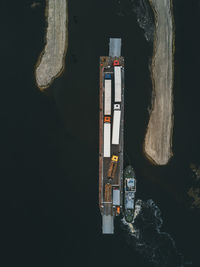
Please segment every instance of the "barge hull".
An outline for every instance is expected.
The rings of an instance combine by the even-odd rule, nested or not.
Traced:
[[[123,202],[123,162],[124,158],[123,154],[124,142],[124,58],[120,56],[118,57],[104,56],[106,57],[100,57],[100,80],[99,103],[99,206],[102,216],[102,233],[114,234],[114,217],[120,215],[122,210]],[[110,142],[110,157],[104,157],[104,125],[105,121],[104,110],[105,101],[104,97],[105,89],[105,74],[111,75],[112,88],[111,97],[111,136],[113,130],[112,123],[113,121],[114,107],[120,107],[121,113],[120,119],[119,140],[119,144],[112,144],[112,135]],[[115,66],[113,63],[117,61],[119,63],[118,68],[121,67],[121,101],[116,103],[115,100],[115,85],[114,80]],[[111,197],[111,201],[109,202],[105,200],[105,188],[108,183],[112,185]],[[112,178],[108,177],[109,169],[111,165],[113,155],[117,156],[118,160],[117,163],[113,163],[114,165],[113,169],[115,172]],[[120,203],[117,207],[115,201],[113,203],[113,190],[119,190],[119,195]]]

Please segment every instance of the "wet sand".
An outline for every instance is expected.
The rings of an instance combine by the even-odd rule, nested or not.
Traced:
[[[42,90],[50,86],[54,79],[59,76],[62,72],[64,68],[64,63],[65,55],[67,50],[68,42],[68,19],[67,0],[46,0],[46,12],[47,24],[48,24],[46,32],[46,43],[44,49],[39,57],[37,64],[36,63],[35,75],[37,86]]]
[[[152,107],[144,144],[144,149],[145,155],[149,158],[152,163],[159,165],[163,165],[167,164],[172,155],[172,145],[173,123],[173,64],[174,42],[173,20],[172,5],[171,0],[149,0],[154,12],[155,18],[154,48],[151,71],[153,89],[152,98]]]

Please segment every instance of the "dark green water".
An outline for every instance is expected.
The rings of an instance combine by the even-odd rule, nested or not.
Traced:
[[[198,35],[200,6],[197,1],[174,1],[174,8],[176,29],[175,78],[174,94],[175,98],[175,118],[173,146],[174,156],[167,167],[154,167],[143,157],[142,146],[148,119],[148,107],[151,102],[151,82],[149,72],[149,64],[152,52],[152,45],[145,40],[143,30],[139,27],[135,13],[130,11],[130,2],[125,0],[122,8],[125,16],[118,16],[119,6],[116,1],[79,1],[69,1],[69,47],[66,59],[66,69],[62,76],[56,80],[46,93],[41,93],[35,85],[34,74],[34,66],[44,45],[45,22],[44,17],[45,1],[37,1],[42,4],[33,10],[30,6],[32,2],[28,0],[18,1],[5,1],[0,2],[1,12],[1,74],[1,145],[1,167],[0,171],[2,207],[1,211],[2,233],[1,243],[3,247],[1,261],[1,266],[11,266],[15,265],[28,266],[152,266],[140,253],[136,252],[126,232],[121,226],[120,221],[116,222],[114,236],[101,236],[101,217],[98,208],[98,124],[99,56],[108,54],[108,37],[122,37],[122,54],[125,58],[126,71],[125,75],[126,83],[125,101],[126,105],[125,118],[125,148],[138,177],[137,190],[137,197],[144,200],[152,198],[161,210],[163,221],[162,230],[169,233],[175,241],[178,251],[184,255],[186,261],[192,262],[193,266],[199,266],[199,214],[188,209],[188,202],[185,193],[191,182],[190,162],[200,164],[200,129],[198,121],[200,112],[199,101],[200,97],[199,80],[200,39]]]

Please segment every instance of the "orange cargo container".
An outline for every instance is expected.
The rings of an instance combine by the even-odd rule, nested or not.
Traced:
[[[117,214],[120,214],[120,208],[121,207],[117,206]]]

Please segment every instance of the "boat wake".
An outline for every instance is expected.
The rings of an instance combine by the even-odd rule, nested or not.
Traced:
[[[137,18],[137,21],[139,25],[144,31],[144,35],[147,41],[151,41],[152,42],[154,38],[154,24],[153,13],[150,5],[148,0],[131,0],[133,4],[133,10],[136,14]]]
[[[123,227],[129,233],[128,238],[128,242],[141,254],[149,261],[149,263],[156,267],[170,267],[168,266],[178,267],[185,266],[184,262],[183,257],[177,250],[175,243],[171,236],[165,232],[161,232],[161,228],[163,223],[160,210],[152,200],[143,201],[137,199],[135,207],[134,223],[127,223],[123,217],[122,221]]]
[[[150,5],[149,0],[127,0],[119,1],[121,0],[116,0],[117,4],[116,13],[119,16],[131,16],[133,12],[136,14],[138,24],[144,31],[144,35],[147,41],[151,41],[152,42],[154,38],[154,17],[153,12]]]

